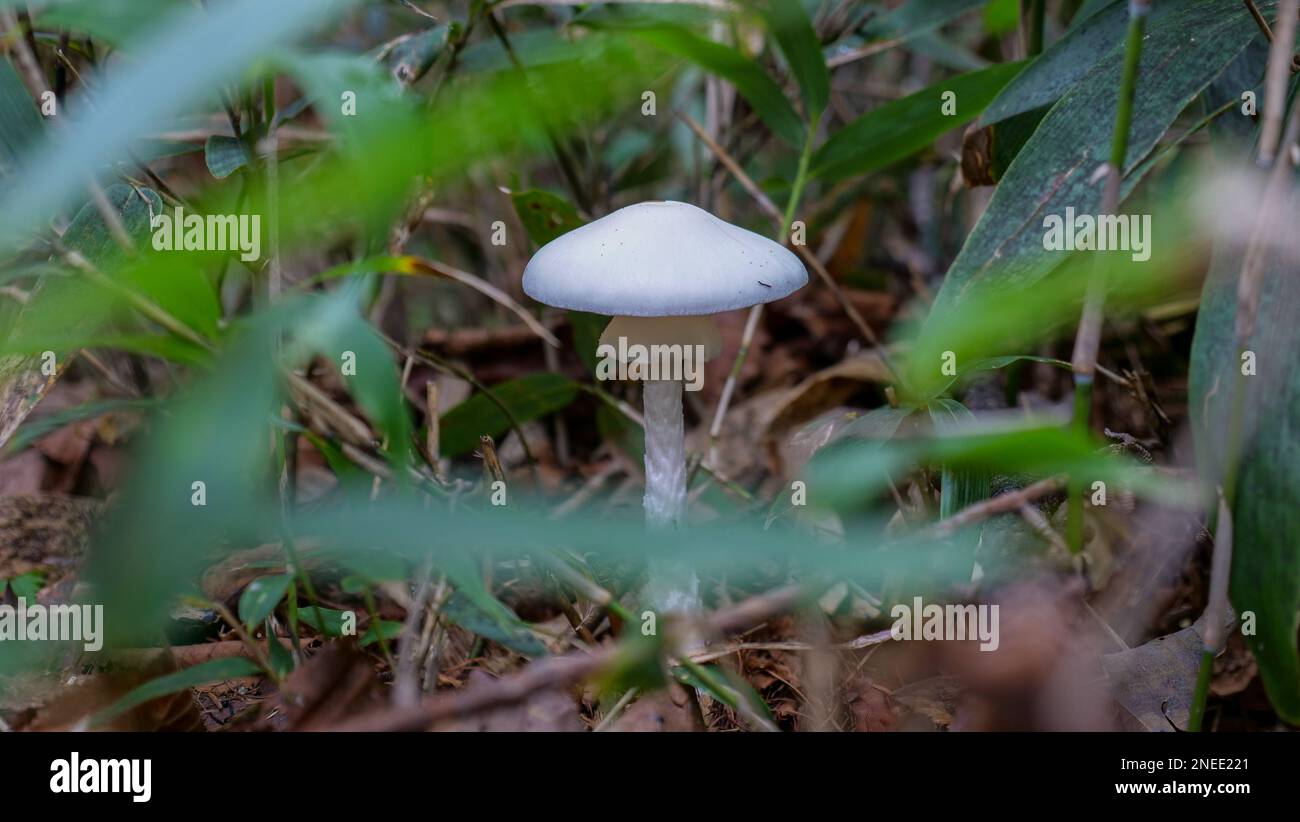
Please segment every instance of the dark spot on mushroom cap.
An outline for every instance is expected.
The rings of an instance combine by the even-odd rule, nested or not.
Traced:
[[[758,281],[759,284],[770,289],[772,286],[768,284],[761,281]]]

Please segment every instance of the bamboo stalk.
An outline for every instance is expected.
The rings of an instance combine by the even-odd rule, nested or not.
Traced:
[[[1125,61],[1117,103],[1117,110],[1109,163],[1104,169],[1106,177],[1101,204],[1101,214],[1113,214],[1118,207],[1123,176],[1146,21],[1150,11],[1150,0],[1130,0],[1130,19],[1125,48]],[[1090,276],[1072,358],[1075,388],[1072,425],[1085,434],[1089,428],[1094,379],[1104,316],[1106,282],[1102,259],[1098,257]],[[1081,478],[1071,476],[1068,497],[1067,541],[1072,552],[1079,553],[1083,546],[1083,491]]]

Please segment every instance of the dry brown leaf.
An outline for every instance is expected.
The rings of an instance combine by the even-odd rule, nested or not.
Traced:
[[[34,410],[57,380],[66,365],[67,358],[59,365],[54,376],[42,375],[40,358],[35,356],[0,357],[0,447],[4,446],[26,417]]]
[[[668,688],[640,696],[610,725],[610,731],[635,732],[686,732],[703,730],[698,709],[689,689],[673,681]]]
[[[869,679],[863,676],[856,677],[846,685],[844,699],[852,721],[851,730],[858,732],[874,732],[895,730],[900,725],[900,718],[889,695],[884,692]]]
[[[268,728],[301,731],[308,730],[326,730],[353,715],[383,705],[384,697],[378,674],[371,660],[352,643],[335,641],[325,644],[318,652],[289,675],[277,697],[268,701],[261,724]]]
[[[1116,701],[1127,710],[1148,730],[1162,732],[1186,729],[1203,649],[1202,622],[1198,621],[1191,626],[1172,634],[1156,638],[1138,647],[1102,656],[1101,663],[1110,678],[1111,689]]]

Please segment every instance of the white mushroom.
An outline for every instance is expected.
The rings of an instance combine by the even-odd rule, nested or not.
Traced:
[[[709,315],[781,299],[807,283],[807,271],[796,255],[778,243],[723,221],[695,206],[678,202],[645,202],[624,208],[563,235],[542,247],[525,267],[523,290],[537,301],[557,307],[613,316],[600,341],[621,354],[635,345],[700,346],[706,358],[718,353],[718,333]],[[644,504],[648,524],[671,527],[683,518],[687,487],[681,378],[655,373],[643,376],[646,485]]]

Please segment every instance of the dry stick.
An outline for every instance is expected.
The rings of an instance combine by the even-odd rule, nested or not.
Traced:
[[[703,127],[686,113],[677,111],[677,116],[711,149],[722,163],[776,225],[782,226],[782,238],[785,233],[787,218],[758,187],[727,151],[704,131]],[[813,252],[803,245],[798,245],[793,249],[815,272],[823,280],[863,338],[875,348],[892,374],[898,376],[879,340],[860,313],[856,310],[822,263]]]
[[[638,688],[632,687],[621,696],[617,702],[613,705],[604,718],[593,728],[593,732],[601,732],[606,731],[611,724],[638,693]]]
[[[1063,477],[1049,477],[1019,490],[993,497],[964,509],[922,531],[920,535],[936,537],[946,536],[965,526],[999,514],[1018,512],[1022,506],[1060,490],[1063,484]]]
[[[780,229],[779,240],[783,241],[793,209],[797,205],[796,196],[792,195],[789,213],[783,214],[740,166],[738,162],[695,120],[688,113],[677,111],[677,115],[710,150]],[[738,353],[726,381],[709,430],[709,444],[706,450],[711,454],[726,414],[764,306],[761,302],[750,309]],[[821,262],[806,246],[798,245],[794,249],[825,283],[862,336],[876,350],[889,371],[897,378],[897,373],[875,334],[846,296]],[[801,163],[806,171],[807,155],[805,150]]]
[[[1228,594],[1234,533],[1233,529],[1232,512],[1223,489],[1218,488],[1217,522],[1211,565],[1210,589],[1204,616],[1202,655],[1192,702],[1189,710],[1188,731],[1199,732],[1202,728],[1203,719],[1213,672],[1213,662],[1225,640],[1225,627],[1228,611]]]
[[[446,576],[442,575],[427,610],[425,621],[426,628],[421,637],[421,645],[424,650],[424,665],[420,679],[420,691],[425,692],[436,690],[437,670],[440,664],[445,634],[445,622],[442,617],[442,608],[449,598],[451,591],[446,581]]]
[[[384,342],[396,351],[408,357],[466,381],[478,391],[486,396],[502,413],[507,418],[510,427],[519,439],[526,459],[532,466],[535,479],[537,475],[537,460],[531,451],[520,424],[509,407],[497,397],[495,393],[480,381],[467,369],[454,364],[433,353],[406,347],[376,328],[376,332]]]
[[[778,641],[774,642],[740,642],[718,647],[706,647],[690,654],[690,658],[697,663],[705,663],[734,654],[741,651],[752,650],[801,652],[814,650],[819,647],[807,642],[793,641]],[[864,635],[849,641],[828,646],[833,650],[858,650],[888,642],[894,638],[890,630],[885,630]]]
[[[562,519],[583,506],[593,498],[605,484],[608,479],[622,471],[622,467],[616,460],[611,460],[594,474],[586,480],[582,487],[554,509],[549,516],[553,519]]]
[[[426,437],[426,457],[436,477],[441,481],[446,481],[441,466],[440,445],[439,387],[436,379],[431,379],[426,382],[425,398],[427,430]]]
[[[39,100],[42,92],[46,90],[43,72],[28,41],[23,34],[21,25],[13,9],[0,10],[0,23],[3,23],[7,34],[12,35],[16,32],[12,46],[18,65],[34,97]]]
[[[240,657],[256,660],[255,652],[243,640],[220,640],[206,643],[156,648],[131,648],[86,655],[82,658],[94,665],[128,670],[147,669],[169,658],[179,670],[217,659]],[[299,640],[299,650],[305,650],[315,639]]]
[[[530,664],[518,673],[484,684],[449,693],[435,694],[412,708],[374,710],[347,720],[331,729],[345,731],[423,731],[439,721],[518,703],[538,691],[566,686],[599,673],[617,662],[620,649],[616,644],[590,654],[575,653],[551,658]],[[793,584],[773,590],[706,617],[704,623],[711,633],[727,634],[760,622],[795,607],[807,597],[808,589]]]
[[[1118,97],[1116,117],[1109,164],[1102,167],[1106,176],[1101,205],[1102,215],[1113,214],[1118,207],[1140,61],[1146,19],[1150,11],[1150,0],[1129,0],[1130,19],[1125,49],[1125,63]],[[1085,435],[1089,427],[1093,385],[1103,323],[1106,284],[1102,258],[1098,256],[1090,276],[1072,358],[1075,388],[1072,425]],[[1083,515],[1082,480],[1071,477],[1068,506],[1067,535],[1070,551],[1077,553],[1083,549]]]
[[[274,675],[274,669],[270,664],[267,657],[241,623],[222,602],[212,601],[208,604],[232,629],[248,650],[248,655],[273,678],[279,678]]]
[[[427,614],[429,602],[434,590],[432,575],[432,559],[426,559],[419,570],[419,582],[414,600],[408,607],[399,639],[398,664],[393,675],[393,705],[412,705],[418,702],[420,690],[416,668],[418,660],[422,658],[426,641],[432,627],[423,619]]]
[[[501,305],[519,317],[531,331],[554,348],[560,348],[560,343],[553,333],[508,294],[490,283],[474,275],[438,261],[412,258],[415,266],[424,271],[441,275],[467,286],[475,290]]]
[[[1245,5],[1270,44],[1274,41],[1274,35],[1272,30],[1253,0],[1244,0]],[[1300,72],[1300,55],[1296,55],[1291,58],[1290,65],[1290,69],[1292,73]]]
[[[1118,635],[1107,621],[1101,617],[1089,602],[1085,600],[1082,603],[1085,609],[1121,651],[1125,651],[1130,650],[1130,646]]]
[[[1286,107],[1287,77],[1292,64],[1292,51],[1295,40],[1299,2],[1295,0],[1281,0],[1276,21],[1276,31],[1270,53],[1266,76],[1264,115],[1259,146],[1258,163],[1264,167],[1272,167],[1282,131],[1282,119]]]
[[[1230,411],[1223,477],[1218,491],[1217,524],[1211,564],[1211,585],[1206,607],[1202,658],[1189,715],[1188,731],[1200,731],[1215,658],[1223,644],[1223,632],[1228,612],[1228,593],[1233,545],[1233,516],[1245,423],[1247,386],[1240,366],[1241,356],[1249,347],[1254,336],[1267,248],[1283,227],[1281,214],[1292,168],[1290,159],[1300,133],[1300,107],[1295,107],[1290,115],[1279,153],[1274,146],[1260,145],[1260,162],[1266,149],[1271,149],[1274,158],[1256,227],[1247,246],[1238,283],[1235,334],[1237,345],[1236,368],[1228,399]],[[1300,1],[1285,0],[1278,15],[1295,16],[1300,13]],[[1273,44],[1271,59],[1279,53],[1289,54],[1289,42],[1279,37]],[[1270,73],[1269,81],[1285,85],[1287,76]]]
[[[1068,546],[1035,505],[1024,504],[1018,510],[1019,514],[1029,527],[1053,548],[1068,553]]]
[[[827,67],[831,70],[855,61],[883,52],[901,44],[901,38],[870,43],[846,53],[835,56],[827,60]]]

